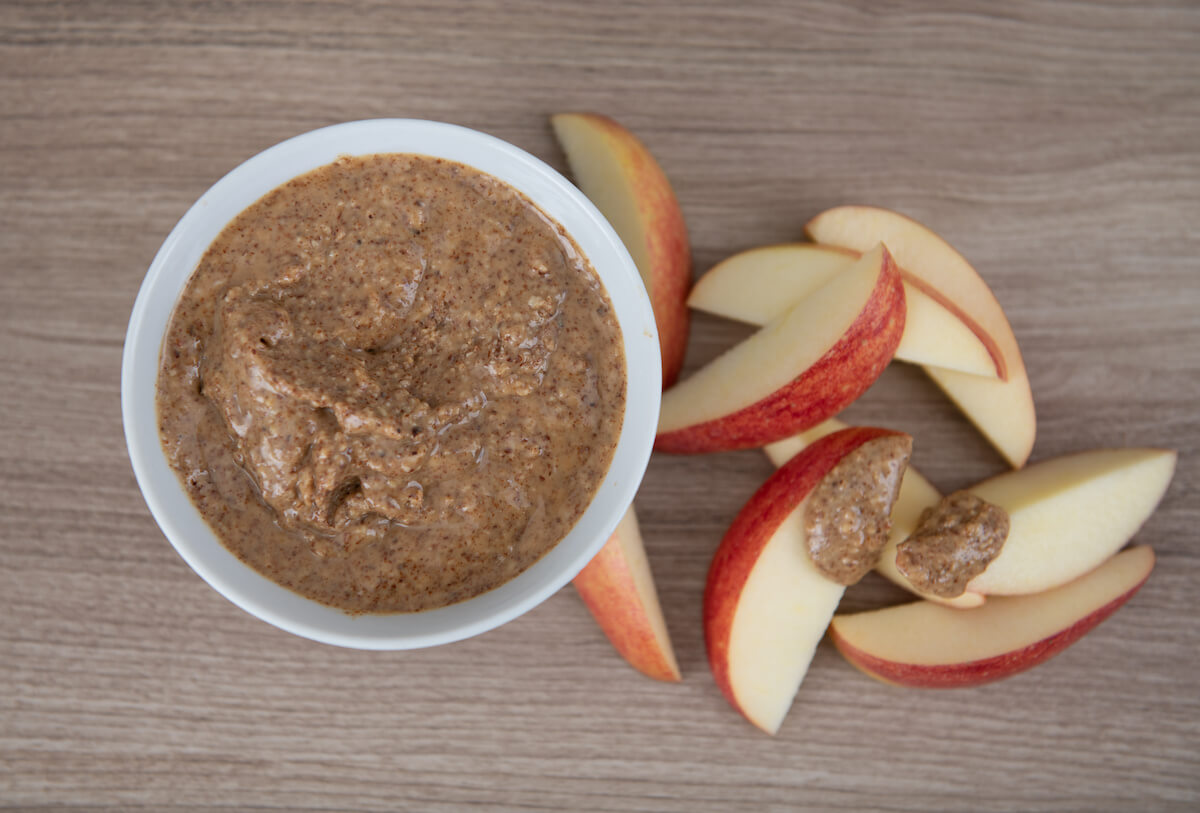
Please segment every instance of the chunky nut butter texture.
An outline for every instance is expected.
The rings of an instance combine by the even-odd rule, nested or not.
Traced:
[[[169,458],[198,508],[226,547],[265,576],[312,599],[356,613],[424,610],[462,601],[508,581],[548,552],[580,518],[611,463],[625,408],[625,364],[619,327],[598,277],[568,236],[517,191],[488,175],[453,162],[410,154],[343,158],[275,189],[233,220],[206,252],[176,306],[164,344],[158,380],[160,436]]]
[[[804,516],[808,553],[820,572],[831,580],[844,585],[855,584],[875,566],[887,542],[891,525],[890,514],[912,451],[912,438],[904,433],[879,437],[864,443],[839,461],[809,496]]]
[[[1010,521],[1006,510],[965,491],[959,491],[951,494],[922,512],[917,529],[897,547],[896,567],[919,591],[942,598],[954,598],[963,594],[969,582],[984,571],[1000,552],[1008,536]]]

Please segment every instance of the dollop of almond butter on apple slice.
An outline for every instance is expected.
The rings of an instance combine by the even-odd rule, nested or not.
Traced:
[[[1010,530],[1010,518],[1004,509],[966,491],[959,491],[945,497],[937,504],[924,510],[914,533],[897,546],[896,567],[918,590],[942,598],[956,598],[964,593],[969,582],[984,571],[1000,552]]]
[[[805,514],[807,552],[822,575],[839,584],[848,586],[857,583],[875,566],[888,542],[891,525],[890,515],[912,452],[912,437],[906,434],[891,434],[866,442],[845,456],[814,491],[807,504]]]

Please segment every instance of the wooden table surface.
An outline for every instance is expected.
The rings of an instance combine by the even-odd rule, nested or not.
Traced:
[[[1200,625],[1196,624],[1200,506],[1200,11],[1194,2],[839,3],[475,2],[471,3],[6,1],[0,4],[0,686],[0,808],[375,810],[735,811],[803,808],[908,810],[1195,809],[1200,803]],[[707,669],[699,614],[705,571],[726,525],[772,468],[758,451],[653,460],[636,503],[685,680],[677,686],[644,680],[616,656],[570,588],[509,625],[466,642],[423,651],[373,654],[320,645],[281,632],[234,607],[189,570],[154,524],[131,475],[120,422],[119,367],[126,321],[142,278],[161,241],[194,200],[229,169],[275,142],[331,122],[387,116],[438,118],[489,131],[565,169],[546,116],[569,108],[607,112],[641,135],[671,176],[689,223],[698,274],[733,251],[798,238],[804,220],[827,206],[857,201],[896,208],[932,225],[973,261],[1001,299],[1024,349],[1040,419],[1034,459],[1111,444],[1169,446],[1182,452],[1174,485],[1136,540],[1154,547],[1160,561],[1146,588],[1110,621],[1050,663],[1008,681],[973,690],[908,692],[863,677],[825,642],[778,737],[747,725],[722,699]],[[848,416],[912,432],[917,466],[946,491],[1004,469],[1003,462],[915,368],[893,365]],[[747,332],[713,318],[696,318],[687,363],[692,370]],[[846,596],[851,610],[901,601],[904,596],[873,576]]]

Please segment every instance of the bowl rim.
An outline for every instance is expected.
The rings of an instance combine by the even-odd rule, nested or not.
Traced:
[[[661,360],[654,316],[639,271],[614,229],[585,195],[545,162],[494,136],[454,124],[418,119],[367,119],[328,126],[289,138],[245,160],[210,187],[175,224],[148,268],[131,312],[122,354],[121,405],[126,444],[137,483],[156,523],[184,561],[214,589],[240,608],[281,629],[312,640],[356,649],[393,650],[427,647],[461,640],[491,630],[529,611],[570,582],[606,542],[631,502],[646,470],[656,429],[661,397]],[[457,161],[487,173],[518,189],[572,237],[602,280],[621,328],[626,360],[626,403],[621,432],[611,465],[587,509],[568,534],[528,569],[494,589],[454,605],[413,613],[352,615],[301,596],[261,575],[226,549],[195,507],[168,461],[159,439],[155,397],[159,357],[171,311],[202,254],[228,222],[261,196],[289,180],[344,155],[414,153]]]

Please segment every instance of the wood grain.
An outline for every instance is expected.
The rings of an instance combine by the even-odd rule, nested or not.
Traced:
[[[0,625],[0,806],[8,809],[757,811],[808,808],[855,810],[1193,810],[1200,804],[1200,628],[1196,623],[1200,513],[1200,137],[1200,8],[1191,2],[913,2],[581,3],[121,2],[0,2]],[[649,682],[620,662],[570,590],[502,629],[460,644],[407,654],[345,651],[294,638],[248,616],[210,590],[175,554],[150,518],[129,471],[119,417],[119,358],[128,314],[145,270],[172,225],[207,187],[243,159],[284,138],[331,122],[381,116],[433,117],[487,130],[565,169],[546,116],[567,109],[601,110],[633,128],[660,158],[686,211],[699,272],[735,250],[798,238],[804,220],[829,205],[858,201],[897,208],[935,227],[975,263],[996,290],[1023,345],[1040,416],[1035,459],[1108,444],[1177,447],[1181,466],[1163,505],[1137,536],[1160,556],[1150,583],[1123,611],[1049,664],[1002,684],[954,692],[907,692],[867,680],[824,644],[781,734],[772,740],[744,723],[720,698],[705,665],[698,606],[707,564],[729,520],[772,468],[757,451],[696,458],[654,457],[637,506],[685,680],[680,686]],[[846,417],[906,429],[916,436],[915,464],[944,490],[1000,470],[1002,462],[917,370],[895,365]],[[686,365],[692,370],[746,333],[743,328],[698,316]],[[845,608],[878,606],[902,596],[874,578],[847,593]]]

